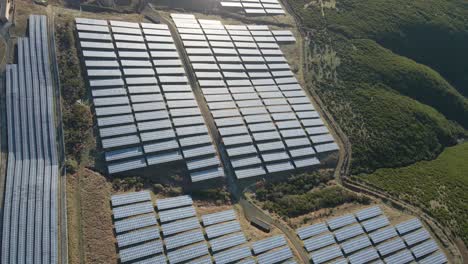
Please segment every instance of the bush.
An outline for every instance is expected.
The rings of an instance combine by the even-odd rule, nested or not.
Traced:
[[[80,154],[87,142],[86,142],[90,135],[93,122],[92,118],[92,114],[88,106],[78,103],[74,103],[73,105],[63,109],[63,124],[65,129],[64,131],[65,145],[67,154],[76,160],[80,162]]]
[[[161,184],[153,184],[153,187],[154,193],[162,193],[165,189],[163,185]]]
[[[127,191],[131,189],[139,190],[143,188],[145,183],[144,179],[141,177],[126,177],[122,178],[114,178],[112,182],[113,188],[116,191]]]
[[[319,173],[305,174],[293,176],[284,182],[267,182],[263,184],[257,184],[256,195],[256,199],[263,202],[264,208],[272,211],[284,217],[296,217],[319,209],[336,207],[342,204],[354,202],[367,204],[371,201],[366,197],[355,194],[335,185],[328,186],[329,181],[333,179],[333,175],[329,172]]]
[[[67,173],[72,174],[76,173],[78,169],[78,164],[76,160],[69,158],[67,160],[66,158],[65,165]]]

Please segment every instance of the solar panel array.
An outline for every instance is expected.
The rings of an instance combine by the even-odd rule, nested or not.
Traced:
[[[150,194],[147,190],[141,192],[137,192],[114,195],[111,198],[112,209],[114,217],[114,226],[116,233],[117,247],[118,245],[120,259],[122,263],[132,262],[144,258],[148,258],[152,261],[149,263],[167,263],[164,253],[164,249],[160,234],[160,229],[156,217]]]
[[[244,178],[297,169],[320,164],[316,153],[338,150],[337,145],[304,91],[299,84],[277,43],[295,42],[292,32],[285,30],[270,30],[266,25],[225,25],[216,20],[196,19],[193,15],[181,14],[172,14],[172,18],[176,26],[207,104],[217,127],[237,178]]]
[[[157,204],[159,219],[162,224],[162,231],[166,246],[168,258],[170,263],[178,263],[190,261],[211,263],[211,260],[208,248],[204,235],[202,227],[198,218],[190,196],[185,195],[176,197],[157,200]]]
[[[279,0],[221,0],[220,4],[222,8],[229,10],[236,11],[241,10],[247,15],[259,16],[260,15],[284,15],[285,12],[282,7]]]
[[[239,262],[239,261],[251,259],[252,255],[250,246],[247,244],[247,240],[241,229],[240,223],[237,219],[235,211],[233,209],[215,213],[203,215],[202,220],[203,225],[212,250],[215,263],[226,263]]]
[[[1,263],[58,263],[58,224],[57,220],[58,204],[58,163],[56,141],[54,102],[54,88],[50,69],[49,38],[47,30],[47,16],[30,15],[28,23],[29,37],[17,37],[17,64],[7,65],[5,74],[6,84],[6,117],[8,145],[8,156],[4,197],[3,211]]]
[[[286,238],[282,235],[276,236],[257,241],[252,244],[253,251],[257,259],[259,264],[265,264],[282,263],[288,261],[293,261],[293,254],[287,243]]]
[[[237,218],[236,212],[232,209],[204,215],[198,217],[191,197],[186,195],[170,198],[156,200],[157,213],[156,215],[148,192],[142,192],[119,194],[111,197],[112,208],[114,215],[114,225],[121,263],[214,263],[266,263],[270,264],[281,263],[295,263],[293,255],[284,236],[276,236],[249,244]],[[127,198],[128,202],[120,202]]]
[[[417,218],[392,226],[378,205],[354,213],[330,219],[324,222],[300,228],[295,231],[304,244],[305,249],[309,252],[312,263],[347,263],[405,263],[413,262],[438,264],[447,263],[447,259],[429,233]]]
[[[95,108],[101,141],[110,174],[151,166],[181,161],[185,161],[193,183],[194,182],[225,176],[221,166],[203,117],[196,101],[170,31],[167,25],[161,24],[135,23],[77,18],[76,23],[81,49]]]

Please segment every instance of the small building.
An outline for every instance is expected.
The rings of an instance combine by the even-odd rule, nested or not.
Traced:
[[[251,219],[251,225],[252,225],[261,230],[264,232],[269,233],[271,229],[269,224],[255,217],[256,218]]]
[[[11,14],[13,13],[14,5],[13,0],[0,0],[0,21],[3,23],[9,22],[11,18]]]

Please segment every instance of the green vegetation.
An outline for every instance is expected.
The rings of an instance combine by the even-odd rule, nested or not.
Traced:
[[[81,73],[80,63],[75,44],[73,18],[59,15],[56,25],[56,38],[60,80],[62,88],[62,102],[63,122],[65,146],[68,162],[70,164],[81,163],[82,159],[89,150],[87,145],[92,135],[92,126],[93,122],[90,107],[83,102],[86,97],[86,92],[85,87]]]
[[[465,127],[468,127],[468,100],[464,97],[436,72],[426,66],[417,63],[411,60],[393,53],[389,50],[382,47],[375,42],[370,40],[351,40],[352,49],[347,52],[348,56],[343,57],[342,62],[344,67],[339,68],[338,74],[344,80],[348,82],[357,82],[359,83],[372,81],[379,82],[404,95],[435,108],[449,119],[456,121]],[[353,67],[345,67],[348,65]]]
[[[290,177],[288,180],[279,182],[261,182],[257,183],[256,192],[256,198],[263,203],[264,209],[272,211],[283,217],[296,217],[323,208],[332,208],[345,203],[357,202],[358,203],[370,203],[367,197],[357,195],[344,189],[340,186],[329,184],[333,176],[331,173],[314,173],[312,174],[303,174]]]
[[[322,17],[321,10],[312,5],[305,6],[311,0],[288,0],[299,15],[306,26],[315,29],[324,29],[343,36],[349,39],[372,39],[396,53],[402,55],[429,66],[439,72],[463,94],[468,96],[468,76],[466,72],[468,65],[468,54],[466,50],[468,43],[468,8],[465,0],[416,0],[412,1],[400,0],[338,0],[335,9],[325,9]]]
[[[399,55],[400,51],[382,40],[392,39],[392,43],[413,41],[421,47],[417,52],[431,58],[444,54],[453,62],[449,71],[468,71],[468,60],[459,60],[467,55],[466,48],[456,48],[455,45],[466,47],[468,43],[463,37],[451,38],[458,44],[452,43],[437,32],[436,28],[450,28],[453,35],[468,36],[466,17],[460,15],[468,11],[466,7],[461,10],[452,10],[455,5],[460,6],[461,0],[444,1],[418,0],[409,2],[397,0],[384,1],[380,0],[365,1],[347,0],[337,1],[336,9],[320,9],[315,5],[306,5],[311,1],[305,0],[291,0],[290,2],[304,24],[312,31],[310,60],[306,65],[314,74],[306,76],[342,129],[349,138],[353,148],[351,173],[371,172],[379,168],[405,166],[421,160],[433,159],[447,146],[454,145],[459,138],[466,137],[466,129],[468,125],[468,100],[460,93],[460,86],[453,87],[454,81],[426,66],[415,61],[424,62],[414,57],[406,57]],[[431,39],[444,39],[445,45],[440,44],[436,52],[426,48],[427,42],[415,41],[409,34],[414,32],[407,31],[411,23],[435,28],[433,33],[426,32]],[[446,20],[441,19],[450,15]],[[453,51],[461,54],[454,55]],[[440,15],[435,17],[434,12]],[[444,8],[439,7],[446,4]]]
[[[445,226],[449,227],[468,244],[468,164],[467,160],[468,154],[468,143],[464,143],[453,147],[450,147],[443,151],[439,157],[432,161],[422,161],[407,167],[391,169],[380,169],[371,174],[362,174],[355,177],[357,180],[361,180],[409,202],[423,209],[439,221]]]

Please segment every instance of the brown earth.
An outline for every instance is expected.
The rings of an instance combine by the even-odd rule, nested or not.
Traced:
[[[71,264],[78,263],[117,263],[117,258],[115,244],[115,240],[112,227],[112,214],[109,202],[111,193],[111,185],[104,176],[95,173],[86,169],[84,169],[76,174],[67,176],[67,190],[69,245],[69,261]]]

